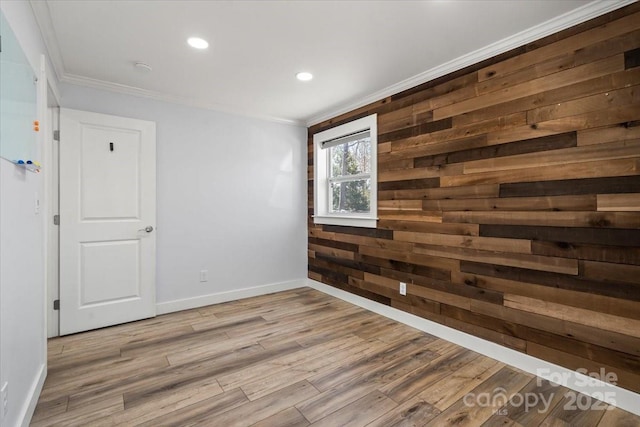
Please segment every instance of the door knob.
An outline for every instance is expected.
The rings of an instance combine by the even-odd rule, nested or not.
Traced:
[[[155,229],[151,226],[148,226],[144,228],[137,231],[144,231],[148,233],[152,232]]]

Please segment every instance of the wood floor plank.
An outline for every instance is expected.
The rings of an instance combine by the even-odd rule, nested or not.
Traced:
[[[294,407],[290,407],[270,417],[264,419],[252,425],[251,427],[271,427],[275,426],[282,427],[303,427],[309,425],[309,423],[299,411]]]
[[[58,415],[63,413],[67,411],[68,401],[68,396],[64,395],[47,401],[40,400],[35,409],[34,414],[32,418],[32,422],[40,421],[44,419]]]
[[[51,378],[46,382],[42,392],[40,398],[44,400],[64,394],[79,390],[85,390],[108,389],[116,386],[122,382],[122,378],[126,378],[135,375],[141,376],[150,375],[168,366],[168,362],[164,356],[141,359],[122,359],[120,366],[115,365],[111,367],[99,366],[97,370],[91,371],[84,375],[77,375],[73,376],[67,380],[56,380],[55,376]],[[70,402],[72,408],[74,403]]]
[[[124,405],[122,395],[114,395],[87,405],[73,409],[69,409],[65,412],[30,423],[32,427],[58,426],[62,425],[67,426],[99,426],[114,425],[107,417],[124,409]]]
[[[217,425],[231,427],[236,426],[241,427],[254,424],[278,413],[286,409],[294,406],[299,402],[307,399],[320,393],[307,380],[291,385],[283,389],[262,398],[247,403],[241,406],[216,416],[215,421]],[[195,424],[193,425],[211,426],[211,420],[210,420]]]
[[[314,427],[333,427],[337,426],[346,427],[353,427],[366,425],[369,421],[373,421],[381,415],[389,411],[398,405],[382,393],[376,390],[326,417],[312,424]]]
[[[321,355],[307,363],[306,362],[269,376],[255,382],[242,387],[242,389],[251,401],[285,387],[289,384],[307,379],[312,376],[326,372],[334,368],[336,364],[362,357],[362,354],[371,352],[370,342],[363,342],[353,347],[332,354],[328,356]]]
[[[324,391],[355,378],[360,378],[373,370],[378,369],[383,365],[403,357],[408,352],[422,349],[418,349],[414,341],[408,341],[397,344],[389,344],[381,348],[381,350],[364,359],[359,360],[348,366],[344,366],[338,370],[324,374],[312,377],[308,380],[319,390]]]
[[[303,329],[299,329],[283,335],[279,335],[262,339],[258,341],[263,347],[267,348],[288,341],[296,341],[305,348],[314,345],[318,342],[335,338],[352,333],[348,328],[339,328],[339,325],[343,327],[369,315],[363,310],[359,309],[353,309],[337,311],[326,316],[313,321],[315,319],[309,319],[310,326]]]
[[[338,375],[342,375],[342,381],[334,382],[334,386],[311,400],[301,403],[298,407],[308,420],[313,422],[338,410],[367,394],[376,388],[379,388],[417,369],[434,358],[438,354],[428,348],[418,344],[413,352],[409,352],[403,357],[390,359],[387,363],[376,365],[364,365],[365,369],[356,369],[355,375],[351,372],[338,372]]]
[[[235,301],[50,340],[49,373],[32,419],[33,426],[258,426],[348,425],[352,426],[435,425],[497,425],[508,426],[567,425],[640,426],[640,417],[592,400],[603,407],[595,411],[566,410],[565,388],[553,388],[527,374],[438,338],[309,288],[294,290]],[[517,392],[553,396],[550,407],[539,413],[537,407],[526,409],[514,404],[493,408],[465,406],[464,399],[469,393],[494,392],[500,387],[508,394]],[[587,396],[576,394],[582,403]]]
[[[241,405],[249,401],[239,388],[224,393],[221,395],[209,398],[196,403],[153,418],[148,421],[140,423],[139,426],[143,427],[171,426],[175,427],[190,426],[213,419],[219,414],[241,406]]]
[[[124,393],[124,410],[113,414],[108,418],[116,425],[136,425],[164,415],[169,414],[180,409],[221,394],[223,390],[213,378],[206,378],[198,382],[185,384],[174,384],[170,387],[128,393]]]
[[[640,427],[640,421],[637,416],[630,413],[626,411],[612,407],[608,407],[607,410],[600,421],[597,427]]]
[[[363,339],[351,334],[345,337],[333,340],[311,347],[302,348],[298,351],[286,355],[282,357],[273,358],[270,362],[261,364],[249,370],[240,371],[220,376],[218,380],[224,389],[228,389],[240,387],[247,384],[254,384],[267,377],[295,367],[302,363],[308,363],[317,357],[327,357],[333,352],[346,347],[347,348],[364,341]],[[248,397],[252,400],[249,394],[255,393],[247,393],[247,389],[243,388]]]
[[[99,400],[111,394],[142,391],[151,387],[160,387],[164,384],[169,384],[182,381],[195,383],[204,376],[212,376],[228,370],[241,369],[248,365],[255,363],[266,353],[260,346],[255,345],[221,355],[221,356],[202,360],[197,362],[183,365],[173,366],[153,372],[146,372],[136,375],[130,375],[126,377],[117,377],[112,381],[96,384],[85,384],[80,390],[70,395],[70,405],[82,405],[92,401]]]
[[[480,425],[485,421],[510,398],[510,396],[517,392],[529,382],[530,377],[506,366],[472,391],[474,399],[461,399],[437,416],[427,425],[436,427],[447,426],[476,426]],[[501,392],[505,395],[505,400],[496,398],[497,392]],[[482,400],[484,396],[488,397],[488,404],[485,404],[486,400]]]
[[[431,419],[440,414],[441,411],[421,397],[416,396],[412,398],[388,412],[384,415],[376,419],[367,425],[373,427],[388,427],[413,426],[417,427],[426,425]]]
[[[568,389],[539,378],[533,378],[518,394],[518,398],[513,398],[482,425],[487,426],[508,424],[523,425],[523,426],[534,425],[540,425],[546,417],[562,399]]]
[[[382,391],[396,402],[401,402],[416,395],[426,387],[438,381],[452,372],[469,363],[479,356],[479,354],[460,348],[455,351],[434,360],[422,368],[411,373],[388,384],[381,388]]]
[[[373,383],[361,382],[346,388],[329,389],[312,398],[297,404],[296,408],[304,415],[306,419],[312,422],[318,421],[341,409],[347,405],[359,399],[376,390],[377,384]]]
[[[548,415],[540,425],[544,427],[574,426],[587,427],[593,427],[598,425],[606,410],[607,405],[594,399],[589,396],[580,394],[570,390]]]
[[[468,364],[457,370],[450,375],[444,377],[420,393],[419,397],[431,404],[441,411],[446,409],[461,398],[466,394],[504,367],[504,364],[486,357],[479,357]]]

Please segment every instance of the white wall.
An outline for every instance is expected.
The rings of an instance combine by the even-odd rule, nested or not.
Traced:
[[[9,390],[8,412],[1,422],[2,426],[17,426],[29,421],[46,371],[45,347],[46,343],[44,309],[44,251],[45,239],[43,214],[36,215],[34,211],[35,192],[39,194],[42,207],[46,202],[43,189],[43,174],[35,174],[19,169],[9,162],[0,158],[0,384],[8,382]],[[28,2],[2,1],[0,6],[35,71],[39,69],[40,56],[46,50]],[[41,141],[38,152],[42,153]]]
[[[157,302],[162,303],[306,278],[306,128],[227,114],[61,83],[61,103],[63,107],[156,121],[157,130]],[[209,270],[209,282],[199,283],[199,272],[204,269]],[[60,136],[64,145],[64,132]]]

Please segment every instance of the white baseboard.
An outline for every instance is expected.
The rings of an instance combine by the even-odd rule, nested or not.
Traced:
[[[165,302],[157,303],[156,308],[157,315],[165,314],[215,304],[277,292],[289,290],[307,286],[306,279],[298,279],[289,281],[252,287],[229,291],[205,295],[189,298]]]
[[[32,418],[39,398],[47,375],[47,366],[44,362],[39,369],[39,373],[29,392],[28,397],[21,410],[21,416],[17,418],[21,421],[19,425],[23,427],[29,427]]]
[[[338,289],[308,278],[306,285],[322,292],[336,297],[381,315],[428,333],[519,369],[549,380],[568,388],[604,401],[629,412],[640,415],[640,394],[631,391],[590,377],[577,372],[508,348],[423,318]]]

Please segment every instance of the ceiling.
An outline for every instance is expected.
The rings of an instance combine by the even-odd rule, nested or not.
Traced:
[[[447,73],[618,7],[623,3],[581,0],[545,1],[536,0],[482,1],[212,1],[164,0],[121,1],[31,0],[32,5],[60,81],[95,87],[207,108],[308,125]],[[209,48],[200,52],[188,46],[185,39],[197,35],[209,41]],[[312,72],[315,78],[309,82],[296,81],[295,74],[302,70]],[[137,60],[153,67],[151,72],[134,67]]]

